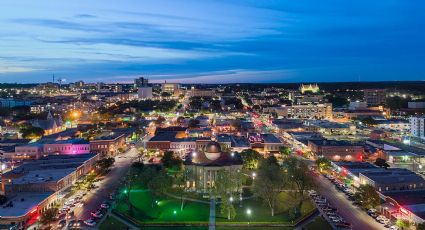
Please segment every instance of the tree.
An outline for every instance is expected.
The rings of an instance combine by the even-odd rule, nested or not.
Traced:
[[[172,180],[170,176],[168,175],[164,169],[160,169],[153,178],[149,182],[147,185],[148,189],[152,192],[151,193],[154,197],[159,196],[164,193],[170,188],[172,184]]]
[[[109,158],[104,158],[96,162],[97,167],[101,173],[104,173],[108,171],[111,166],[115,163],[115,159],[112,157],[107,157]]]
[[[331,163],[327,158],[321,157],[316,160],[316,162],[317,168],[321,171],[327,170],[331,168]]]
[[[300,212],[301,208],[304,198],[305,191],[310,189],[314,187],[313,179],[309,173],[308,166],[306,162],[294,157],[290,157],[285,160],[284,166],[287,171],[287,181],[292,184],[296,191],[298,202],[298,207],[297,211]]]
[[[231,200],[226,195],[226,197],[221,199],[220,209],[220,213],[223,215],[227,215],[227,219],[230,220],[234,219],[236,216],[236,210]]]
[[[425,222],[417,224],[416,229],[417,230],[425,230]]]
[[[56,220],[56,217],[58,213],[58,209],[56,208],[51,208],[42,213],[40,221],[43,224],[48,224],[50,226],[51,223]]]
[[[279,195],[281,190],[285,185],[284,176],[282,171],[278,164],[271,160],[264,159],[260,161],[258,168],[257,177],[254,181],[254,185],[253,190],[254,194],[262,199],[269,207],[271,211],[271,215],[274,216],[274,213]]]
[[[263,158],[261,154],[260,155],[257,151],[250,149],[245,149],[247,150],[243,150],[240,154],[242,158],[243,162],[243,167],[246,169],[256,169],[258,166],[259,160]]]
[[[405,229],[406,227],[406,229],[410,227],[410,222],[408,220],[404,219],[398,219],[396,222],[396,226],[397,226],[402,229]]]
[[[181,159],[177,157],[174,156],[174,152],[170,151],[166,151],[163,156],[161,160],[161,162],[165,168],[170,169],[176,170],[180,170],[182,167],[182,163],[183,163]]]
[[[292,152],[292,151],[289,147],[285,146],[281,146],[280,148],[279,146],[279,152],[282,156],[286,156],[286,157],[290,155]]]
[[[146,149],[142,147],[141,146],[138,150],[138,162],[141,162],[141,160],[143,157],[146,151]]]
[[[361,185],[355,195],[355,199],[361,203],[362,207],[367,208],[365,209],[374,208],[380,204],[380,198],[374,187],[370,185]]]
[[[378,166],[379,167],[387,169],[387,168],[391,166],[386,162],[386,160],[381,158],[377,158],[374,164]]]
[[[184,174],[184,172],[178,172],[180,173],[175,173],[173,179],[174,190],[173,193],[177,194],[180,198],[181,200],[181,204],[180,209],[182,212],[184,208],[185,198],[185,193],[186,189],[185,188],[186,182]]]
[[[22,133],[22,137],[26,139],[36,139],[41,138],[44,134],[44,130],[42,128],[30,126],[28,126],[23,128],[19,131]]]
[[[236,215],[235,207],[232,202],[233,197],[233,193],[237,191],[241,192],[242,186],[242,180],[241,173],[237,171],[230,171],[225,169],[218,171],[216,180],[214,186],[213,194],[220,197],[221,199],[220,211],[223,215],[227,215],[228,219],[233,219]]]

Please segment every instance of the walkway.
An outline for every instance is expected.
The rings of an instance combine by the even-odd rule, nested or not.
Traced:
[[[216,202],[214,198],[212,200],[211,198],[210,205],[210,209],[209,226],[209,230],[215,230],[215,219],[216,209],[215,211],[216,207]]]

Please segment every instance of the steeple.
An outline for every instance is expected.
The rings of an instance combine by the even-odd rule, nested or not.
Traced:
[[[50,109],[48,112],[47,119],[47,120],[51,120],[54,119],[52,114],[51,113]]]

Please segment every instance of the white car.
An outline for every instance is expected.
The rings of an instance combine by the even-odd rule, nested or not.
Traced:
[[[85,220],[84,223],[88,226],[92,227],[96,225],[96,222],[92,219],[87,219],[89,220]]]

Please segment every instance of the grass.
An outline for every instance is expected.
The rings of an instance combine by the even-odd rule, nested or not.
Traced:
[[[99,230],[113,230],[126,229],[128,226],[123,223],[115,218],[111,216],[108,216],[99,226]]]
[[[279,196],[278,204],[275,210],[275,215],[271,217],[271,210],[261,199],[257,198],[253,198],[248,200],[244,200],[241,208],[238,202],[235,203],[236,213],[236,217],[232,220],[228,220],[226,215],[222,215],[220,212],[220,208],[221,207],[217,206],[216,211],[216,222],[237,223],[284,223],[291,224],[297,221],[298,218],[292,217],[294,216],[289,213],[293,211],[297,204],[294,198],[290,194],[286,192],[282,192]],[[315,209],[313,205],[310,200],[306,199],[303,203],[301,207],[301,216],[305,216]],[[246,213],[247,209],[251,209],[251,214],[250,216]]]
[[[318,229],[323,230],[332,230],[332,228],[330,224],[323,218],[322,217],[318,217],[304,227],[306,228],[304,229],[309,230],[314,230]]]
[[[179,200],[167,198],[165,199],[158,199],[158,204],[155,204],[153,208],[151,203],[155,203],[155,201],[148,190],[132,190],[130,197],[133,208],[132,212],[128,210],[128,206],[124,201],[119,203],[117,206],[117,211],[131,216],[135,219],[142,223],[207,223],[209,218],[209,204],[206,204],[186,201],[183,211],[180,210],[181,201]]]

